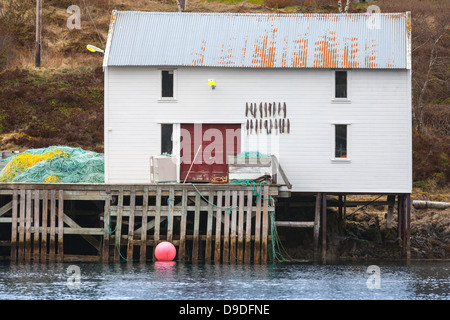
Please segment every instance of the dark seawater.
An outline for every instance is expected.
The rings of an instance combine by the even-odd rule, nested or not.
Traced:
[[[331,300],[450,300],[450,261],[423,261],[422,262],[398,263],[391,262],[338,264],[334,265],[299,264],[239,265],[195,265],[176,262],[160,262],[144,264],[106,264],[88,263],[36,264],[12,264],[5,262],[0,263],[0,300]],[[368,273],[369,265],[375,265],[374,269]]]

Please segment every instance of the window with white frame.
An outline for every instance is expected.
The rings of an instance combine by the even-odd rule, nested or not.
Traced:
[[[170,69],[172,70],[161,70],[161,92],[160,99],[163,100],[173,100],[175,99],[176,79],[176,70]]]
[[[350,124],[346,123],[334,123],[333,126],[333,141],[332,160],[341,161],[350,161],[350,140],[349,138]]]
[[[333,90],[332,101],[334,102],[338,102],[349,103],[350,101],[350,72],[345,70],[337,70],[333,71]]]

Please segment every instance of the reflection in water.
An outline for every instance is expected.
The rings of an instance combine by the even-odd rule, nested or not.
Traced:
[[[80,271],[80,285],[76,290],[67,285],[71,275],[66,270],[72,264],[0,264],[0,299],[86,299],[90,300],[117,299],[192,300],[213,299],[225,300],[234,299],[259,300],[338,299],[450,299],[450,262],[414,262],[409,265],[388,263],[380,263],[380,289],[370,289],[367,285],[368,274],[367,267],[374,263],[330,265],[298,264],[240,265],[193,265],[173,261],[167,262],[159,262],[144,264],[123,263],[111,264],[83,263],[76,264]]]

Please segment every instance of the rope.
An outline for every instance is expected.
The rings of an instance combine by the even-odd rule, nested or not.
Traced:
[[[91,16],[90,12],[85,2],[85,0],[83,0],[84,6],[85,6],[88,13],[89,17],[93,24],[98,36],[104,50],[104,44],[102,40],[99,32],[96,26],[94,21]]]

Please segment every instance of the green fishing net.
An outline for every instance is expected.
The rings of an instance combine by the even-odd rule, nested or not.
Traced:
[[[53,146],[48,148],[32,149],[0,161],[9,162],[0,173],[0,182],[45,183],[104,183],[104,156],[103,154],[72,147],[64,146]]]

